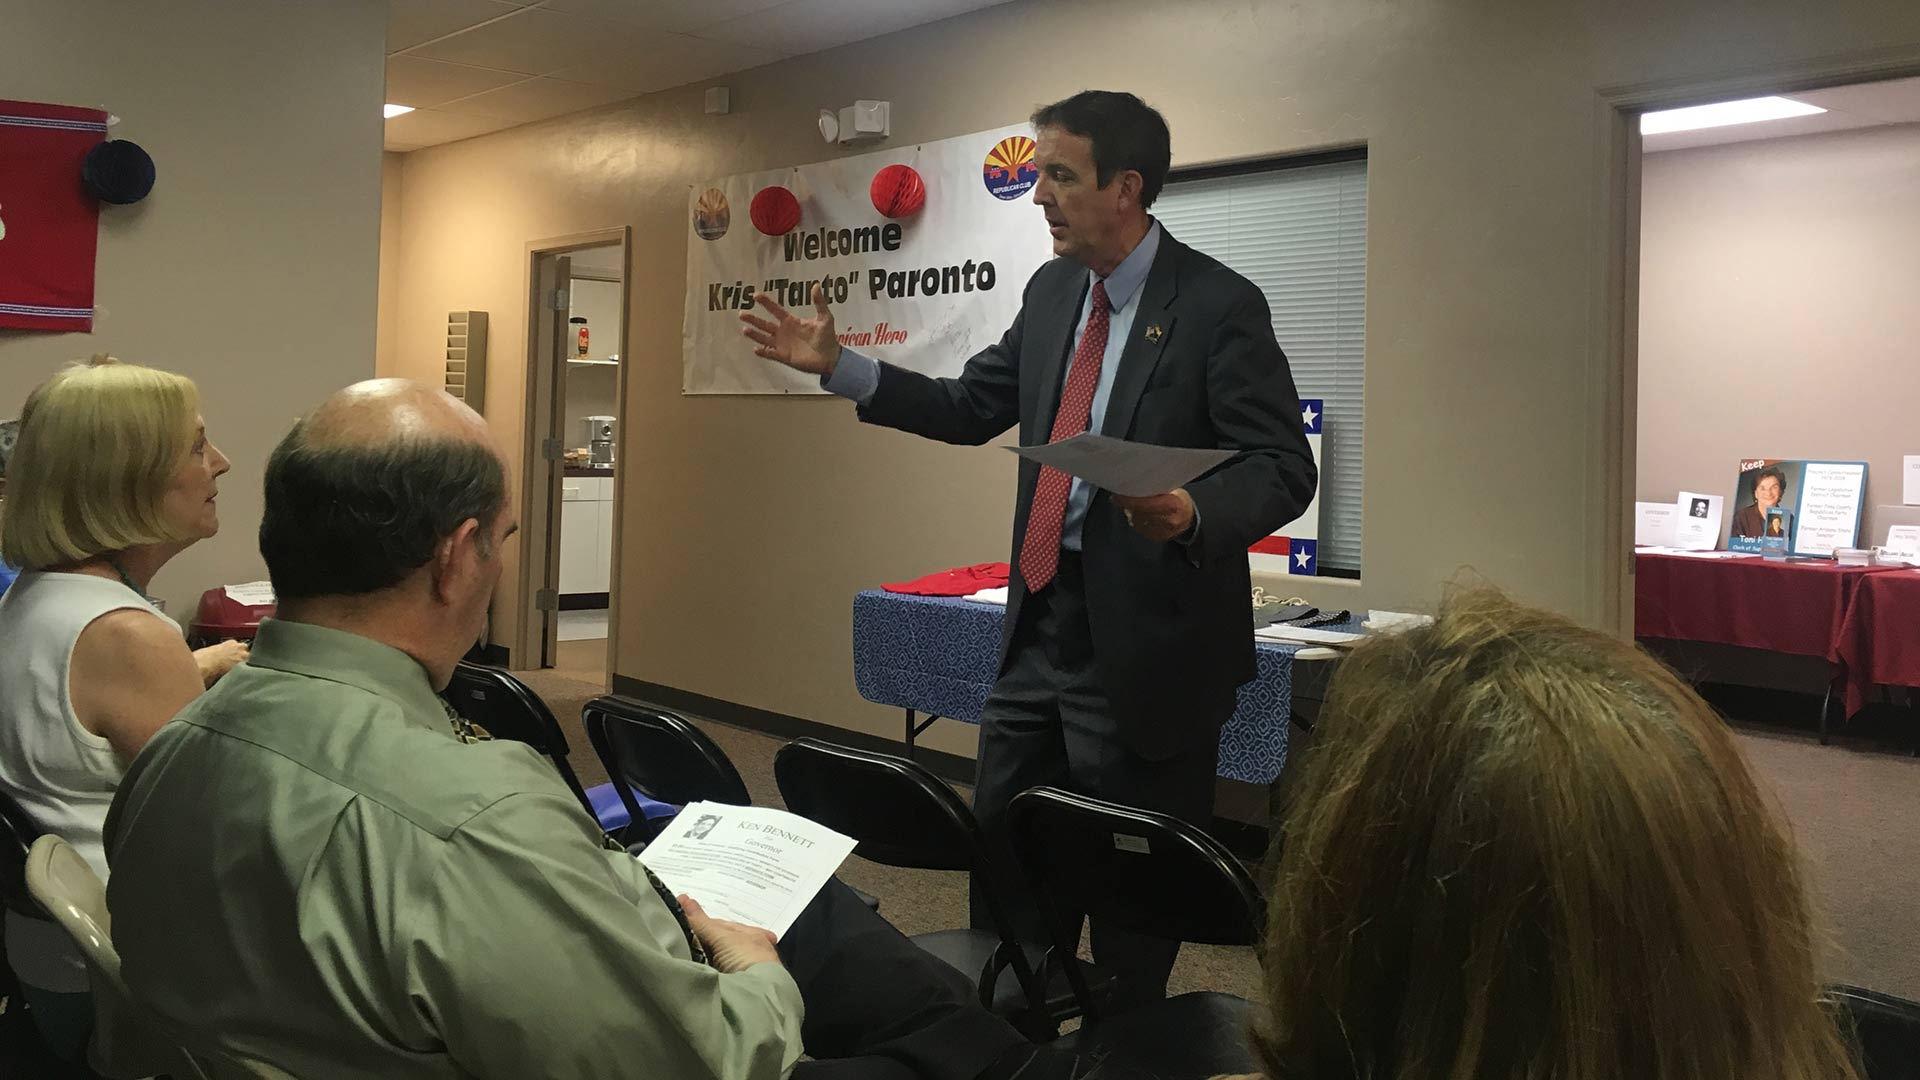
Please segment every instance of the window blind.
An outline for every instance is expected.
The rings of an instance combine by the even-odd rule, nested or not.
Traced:
[[[1169,182],[1152,209],[1167,231],[1184,243],[1216,258],[1261,288],[1270,307],[1275,335],[1287,357],[1301,397],[1325,401],[1320,469],[1321,524],[1318,551],[1321,573],[1358,574],[1362,558],[1366,161],[1354,160]]]

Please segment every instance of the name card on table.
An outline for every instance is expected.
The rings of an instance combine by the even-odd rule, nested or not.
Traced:
[[[1678,512],[1677,503],[1636,502],[1635,547],[1674,547],[1676,518]]]
[[[1883,555],[1902,560],[1911,563],[1920,563],[1920,525],[1901,525],[1890,527],[1882,551]]]

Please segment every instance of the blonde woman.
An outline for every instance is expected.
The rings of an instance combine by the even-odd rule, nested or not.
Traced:
[[[192,653],[179,627],[148,602],[148,583],[171,558],[218,531],[217,481],[230,464],[208,440],[195,386],[185,377],[98,357],[58,373],[29,396],[21,416],[0,508],[0,560],[19,568],[19,576],[0,602],[0,791],[14,799],[37,825],[74,845],[104,879],[107,875],[101,837],[105,814],[126,766],[161,725],[247,654],[236,642]],[[74,1059],[83,1051],[92,1016],[85,971],[76,950],[55,925],[6,913],[6,951],[43,1034],[58,1053]]]
[[[1682,681],[1629,644],[1484,592],[1456,594],[1435,623],[1357,648],[1337,673],[1289,822],[1265,956],[1269,1017],[1255,1039],[1268,1076],[1281,1080],[1854,1080],[1843,1037],[1816,1002],[1815,944],[1790,842],[1773,818],[1724,723]]]

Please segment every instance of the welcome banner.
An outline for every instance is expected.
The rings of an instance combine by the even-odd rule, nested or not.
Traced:
[[[804,166],[734,175],[689,190],[688,291],[683,328],[683,391],[688,394],[821,394],[817,380],[757,357],[741,334],[738,313],[752,308],[762,292],[795,311],[808,310],[813,286],[819,284],[832,304],[842,344],[902,367],[936,376],[957,375],[968,357],[1001,337],[1017,315],[1027,280],[1052,254],[1041,211],[1029,199],[1037,174],[1029,128],[1022,125]],[[896,164],[912,168],[924,190],[924,203],[912,211],[912,179],[894,169],[875,184],[877,174]],[[897,216],[882,214],[876,200]]]

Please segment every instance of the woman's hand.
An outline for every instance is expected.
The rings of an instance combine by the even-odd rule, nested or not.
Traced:
[[[194,651],[193,655],[204,686],[210,687],[235,667],[245,662],[250,657],[250,646],[244,642],[231,640]]]

